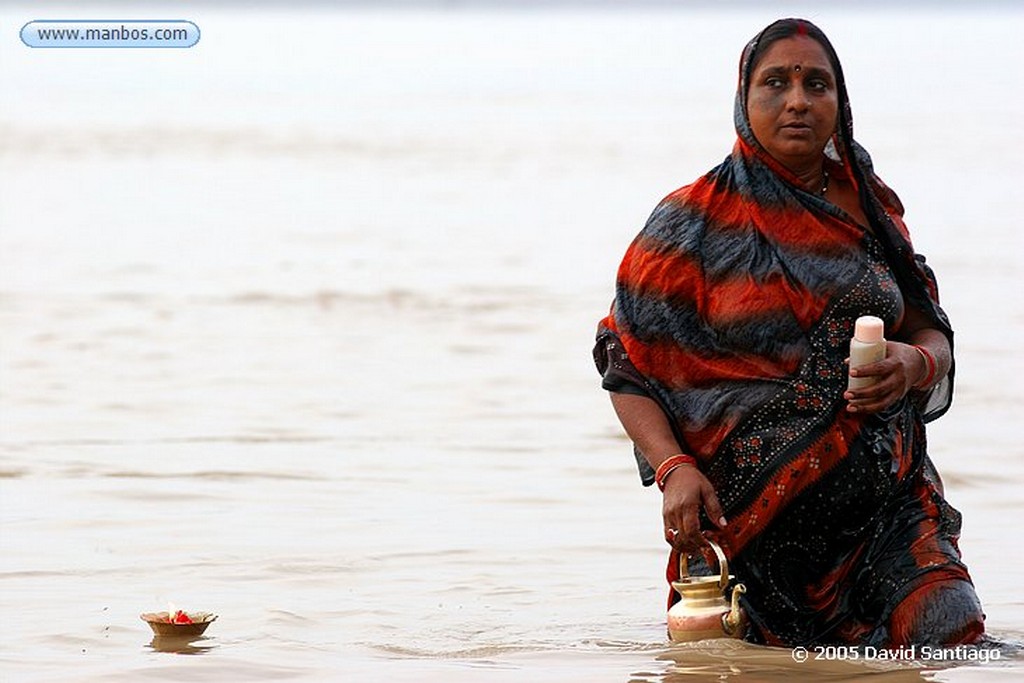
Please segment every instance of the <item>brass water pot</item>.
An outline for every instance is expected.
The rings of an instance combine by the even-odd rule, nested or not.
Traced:
[[[736,584],[731,591],[731,604],[725,593],[731,579],[736,578],[728,574],[728,562],[721,547],[713,541],[707,540],[719,562],[720,576],[690,576],[685,554],[680,557],[680,578],[671,584],[682,598],[670,608],[667,617],[669,634],[672,641],[691,641],[718,638],[743,638],[748,621],[745,613],[739,605],[739,596],[746,592],[744,584]]]

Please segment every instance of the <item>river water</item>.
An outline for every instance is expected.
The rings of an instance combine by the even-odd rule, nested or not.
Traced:
[[[240,14],[217,5],[153,5],[145,9],[6,4],[0,56],[0,598],[8,623],[0,653],[0,679],[15,681],[278,680],[503,681],[780,681],[798,678],[987,681],[1021,677],[1024,456],[1020,438],[1024,329],[1019,262],[1024,104],[1015,69],[1021,62],[1022,10],[1002,6],[817,9],[768,3],[733,9],[272,9]],[[794,662],[791,652],[723,642],[669,647],[664,626],[664,547],[658,492],[640,488],[631,454],[590,361],[593,330],[610,302],[615,266],[656,201],[720,161],[732,145],[731,108],[737,58],[744,42],[771,19],[805,11],[831,36],[845,64],[859,137],[906,205],[915,242],[939,274],[944,302],[957,330],[958,391],[953,410],[930,428],[930,450],[965,521],[961,546],[986,608],[990,635],[1006,643],[997,661]],[[17,29],[30,19],[191,19],[203,34],[190,50],[31,50],[16,40]],[[169,605],[219,614],[204,638],[182,646],[154,641],[138,614]]]

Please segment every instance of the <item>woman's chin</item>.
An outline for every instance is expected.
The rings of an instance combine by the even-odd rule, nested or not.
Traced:
[[[804,138],[795,139],[791,138],[766,147],[766,151],[774,158],[788,168],[795,171],[805,168],[807,165],[816,163],[820,160],[825,146],[816,139]]]

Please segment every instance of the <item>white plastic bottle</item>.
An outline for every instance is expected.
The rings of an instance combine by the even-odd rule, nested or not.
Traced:
[[[850,341],[849,368],[851,369],[883,360],[886,356],[886,343],[883,336],[884,324],[882,320],[874,316],[862,316],[855,321],[854,337]],[[876,377],[852,377],[848,377],[848,389],[864,388],[876,382]]]

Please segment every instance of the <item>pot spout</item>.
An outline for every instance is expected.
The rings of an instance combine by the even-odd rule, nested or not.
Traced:
[[[744,621],[744,617],[739,602],[740,595],[746,592],[744,584],[737,584],[732,591],[730,612],[722,615],[722,625],[724,633],[728,636],[734,636],[742,628]]]

